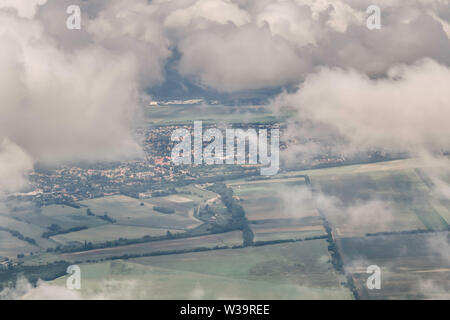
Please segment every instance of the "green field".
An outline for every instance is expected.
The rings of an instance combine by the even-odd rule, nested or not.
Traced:
[[[171,229],[166,229],[142,227],[111,224],[102,226],[65,234],[57,235],[50,238],[61,245],[78,244],[83,244],[85,241],[93,243],[103,243],[109,241],[117,240],[118,238],[135,239],[141,238],[145,236],[153,236],[151,237],[165,236],[168,230],[173,234],[182,233],[183,231]]]
[[[374,172],[389,172],[408,169],[413,169],[420,168],[422,164],[416,159],[403,159],[399,160],[396,160],[364,164],[346,165],[324,168],[306,170],[292,171],[281,173],[276,177],[288,177],[302,175],[307,175],[311,178],[317,178],[323,176],[329,176],[338,177],[342,175],[351,174]]]
[[[208,190],[205,189],[200,186],[194,185],[189,185],[182,188],[177,188],[178,193],[179,191],[179,196],[191,199],[195,204],[199,204],[204,201],[217,197],[217,194]]]
[[[242,245],[242,231],[234,231],[226,233],[187,238],[168,240],[155,241],[129,245],[78,252],[62,254],[60,256],[61,259],[69,261],[77,261],[98,260],[108,258],[120,257],[126,255],[139,255],[169,251],[184,250],[193,250],[197,248],[213,248],[219,246],[231,246]]]
[[[28,254],[29,252],[33,252],[37,250],[37,247],[26,242],[18,239],[14,237],[8,232],[0,231],[0,244],[1,242],[0,251],[0,257],[16,258],[18,254]]]
[[[78,209],[66,206],[58,205],[51,205],[40,208],[40,210],[16,215],[22,220],[32,225],[38,226],[42,228],[46,228],[53,224],[57,224],[65,229],[82,226],[95,227],[108,223],[103,220],[93,217],[87,216],[86,212],[86,208],[82,208]]]
[[[265,123],[282,122],[293,114],[290,112],[283,112],[279,114],[272,113],[269,109],[259,106],[233,106],[215,105],[211,106],[195,105],[170,105],[168,106],[149,106],[144,109],[145,114],[146,124],[169,125],[191,124],[195,121],[203,121],[205,124],[210,123],[226,123],[230,124],[239,123]]]
[[[450,299],[450,260],[448,259],[450,239],[450,232],[441,232],[439,233],[411,234],[357,238],[345,238],[338,241],[348,271],[352,274],[361,297],[365,299]],[[366,268],[370,265],[378,265],[381,269],[382,283],[381,290],[368,290],[366,284],[367,279]]]
[[[288,240],[296,240],[326,235],[322,220],[317,217],[311,216],[313,217],[309,217],[298,219],[290,219],[268,220],[262,220],[249,224],[254,234],[254,241],[265,241]]]
[[[360,297],[364,299],[448,298],[450,270],[448,255],[449,233],[449,201],[437,193],[434,184],[417,161],[410,159],[304,171],[286,172],[271,178],[249,178],[226,181],[227,186],[233,189],[236,201],[242,206],[256,242],[271,242],[283,240],[304,240],[288,243],[230,249],[243,243],[242,230],[186,238],[170,239],[70,253],[43,253],[25,256],[24,264],[43,263],[59,260],[80,263],[82,268],[82,298],[189,299],[353,299],[350,289],[343,286],[347,279],[341,274],[336,272],[332,264],[327,240],[310,238],[328,236],[325,227],[328,222],[344,264],[344,269],[353,279]],[[198,185],[177,188],[177,193],[167,196],[136,199],[121,195],[82,201],[80,209],[57,205],[44,207],[38,212],[21,212],[16,214],[16,219],[0,215],[0,223],[35,239],[41,249],[62,245],[106,242],[121,238],[136,239],[146,236],[165,236],[168,230],[173,234],[187,232],[203,223],[194,216],[196,206],[207,204],[226,211],[218,195]],[[12,237],[9,233],[0,232],[0,241],[4,242],[0,256],[14,257],[19,253],[37,252],[39,248]],[[365,282],[367,278],[366,267],[373,264],[382,268],[382,290],[369,291]],[[65,228],[88,226],[86,230],[56,235],[47,240],[40,237],[52,223]],[[171,208],[175,213],[164,214],[154,210],[155,207]],[[111,223],[97,217],[106,214],[117,222]],[[65,277],[51,282],[57,285],[64,285]],[[88,207],[97,216],[87,216]],[[307,175],[311,185],[307,184],[303,175]],[[218,246],[231,248],[218,250]]]
[[[0,226],[14,230],[19,232],[23,235],[30,238],[34,239],[39,246],[43,248],[52,247],[55,245],[54,242],[47,239],[41,237],[43,232],[47,231],[45,228],[22,221],[17,220],[12,218],[0,215]]]
[[[3,243],[0,257],[15,257],[20,253],[26,254],[49,248],[54,248],[58,245],[82,244],[86,242],[99,243],[116,240],[120,238],[137,239],[146,236],[158,237],[166,235],[168,230],[173,234],[181,233],[198,226],[203,222],[194,217],[194,209],[199,203],[218,196],[214,193],[192,185],[180,189],[180,194],[148,199],[136,199],[120,195],[93,199],[79,202],[80,209],[65,205],[51,205],[32,210],[19,211],[9,215],[0,215],[0,226],[20,232],[23,236],[31,238],[37,242],[38,246],[30,246],[25,242],[14,238],[6,232],[3,236]],[[87,227],[88,229],[56,235],[49,238],[42,237],[51,225],[57,225],[65,230],[77,227]],[[165,214],[154,210],[155,205],[175,210],[175,214]],[[40,260],[35,257],[26,257],[27,263],[33,261],[46,261],[47,259]],[[101,218],[105,214],[115,220],[114,224]],[[12,251],[14,240],[19,244]],[[88,208],[94,216],[87,213]]]
[[[391,231],[401,231],[418,229],[441,230],[447,229],[449,225],[439,212],[448,212],[438,198],[433,195],[433,191],[421,180],[415,169],[404,169],[404,170],[343,174],[337,178],[326,176],[311,178],[313,186],[328,196],[335,197],[340,201],[339,205],[342,209],[341,213],[336,213],[324,211],[339,236],[356,236],[371,233]],[[380,204],[374,208],[373,216],[366,219],[361,216],[360,223],[349,220],[347,213],[352,210],[356,214],[368,214],[370,207],[364,206],[371,203]],[[377,221],[377,213],[384,212],[385,217]],[[358,220],[358,216],[354,216],[354,220]]]
[[[86,297],[105,296],[120,298],[155,299],[317,299],[352,299],[351,293],[340,284],[342,280],[332,268],[325,240],[314,240],[294,243],[252,248],[222,250],[175,255],[142,258],[126,261],[81,265],[82,275],[82,294]],[[53,284],[64,285],[66,277],[53,281]]]
[[[304,177],[291,176],[287,177],[264,179],[244,179],[228,182],[227,185],[233,188],[234,193],[238,198],[246,213],[246,217],[250,222],[250,226],[254,234],[254,241],[271,241],[282,240],[303,239],[313,237],[322,236],[326,234],[323,226],[323,222],[314,206],[312,195],[306,184]]]
[[[115,196],[93,199],[80,202],[90,208],[94,214],[99,215],[106,214],[117,221],[117,224],[131,226],[142,226],[155,228],[174,229],[178,229],[183,230],[192,228],[197,226],[201,223],[196,219],[188,214],[188,210],[193,209],[194,203],[178,203],[174,201],[168,201],[163,198],[159,198],[144,200],[135,199],[130,197],[120,195]],[[152,210],[154,206],[162,205],[162,203],[176,210],[176,214],[165,214]]]
[[[370,233],[404,231],[417,229],[442,230],[449,228],[448,222],[450,213],[448,200],[437,197],[432,185],[426,181],[420,162],[414,159],[407,159],[367,164],[353,165],[303,171],[288,172],[280,175],[280,179],[305,174],[309,176],[313,190],[315,190],[316,205],[327,217],[337,237],[346,237],[361,236]],[[263,208],[264,198],[258,202]]]
[[[233,181],[227,185],[232,187],[235,194],[241,200],[241,204],[246,212],[246,216],[250,221],[254,220],[277,219],[289,219],[305,217],[306,216],[317,215],[310,199],[305,197],[298,205],[292,206],[286,200],[291,194],[308,192],[304,178],[293,178],[289,179],[273,179],[257,181]]]

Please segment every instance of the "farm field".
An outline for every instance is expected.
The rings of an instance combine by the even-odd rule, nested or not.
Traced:
[[[0,244],[1,242],[0,251],[0,257],[16,258],[18,254],[27,254],[35,251],[39,248],[26,242],[18,239],[14,237],[8,232],[0,231]]]
[[[23,213],[17,215],[20,219],[30,224],[38,226],[42,228],[46,228],[55,223],[65,229],[84,226],[89,227],[96,227],[108,223],[96,217],[87,216],[86,212],[86,208],[79,208],[79,209],[61,205],[50,205],[41,208],[37,211]]]
[[[166,229],[143,227],[110,224],[102,226],[64,234],[54,236],[50,238],[61,245],[69,245],[74,243],[79,244],[83,244],[85,241],[93,243],[101,243],[116,240],[120,238],[134,239],[141,238],[145,236],[150,236],[154,237],[159,236],[165,236],[168,230],[173,234],[182,233],[183,231],[171,229]]]
[[[298,221],[286,220],[279,220],[275,222],[265,221],[262,224],[249,224],[254,234],[254,241],[266,241],[289,240],[297,240],[314,237],[325,236],[326,233],[321,220],[316,222],[314,225],[305,225]]]
[[[168,106],[148,106],[145,110],[145,117],[148,121],[147,124],[170,125],[193,124],[194,121],[202,121],[206,124],[217,123],[239,124],[244,123],[259,123],[282,122],[292,114],[288,112],[284,112],[280,114],[274,114],[267,109],[259,106],[230,106],[218,105],[214,106],[192,105],[170,105]]]
[[[302,242],[240,249],[234,249],[133,259],[125,261],[118,261],[81,265],[83,277],[82,292],[84,296],[99,297],[117,292],[116,288],[122,288],[122,293],[119,298],[156,299],[316,299],[352,299],[351,293],[340,284],[342,280],[334,271],[330,263],[326,242],[321,239]],[[65,277],[52,281],[52,284],[63,286],[65,282]]]
[[[450,214],[450,200],[437,196],[432,183],[425,172],[434,169],[414,159],[390,161],[301,171],[281,173],[279,179],[303,175],[308,175],[315,195],[315,206],[327,217],[336,237],[348,237],[363,236],[368,233],[404,231],[417,229],[442,230],[449,228]],[[274,206],[271,202],[262,199],[258,201],[261,213],[264,207],[263,203]],[[295,193],[291,200],[285,199],[286,203],[295,203]],[[446,181],[450,181],[450,177],[440,177]]]
[[[387,172],[381,171],[353,174],[344,174],[337,177],[329,176],[322,176],[310,179],[313,187],[328,197],[334,197],[335,207],[330,210],[323,210],[330,222],[339,237],[350,236],[359,236],[370,233],[415,230],[415,229],[444,230],[449,228],[447,221],[449,209],[434,195],[433,190],[428,187],[417,173],[417,169],[406,169]]]
[[[188,203],[172,201],[162,198],[140,200],[125,196],[119,195],[82,201],[81,203],[91,209],[94,214],[99,215],[107,214],[110,217],[116,220],[117,224],[131,226],[143,226],[155,228],[176,229],[183,230],[193,228],[199,225],[200,221],[189,215],[188,212],[192,207],[193,211],[194,202],[186,202]],[[175,214],[163,214],[152,209],[162,204],[176,210]]]
[[[200,204],[200,203],[216,197],[218,196],[217,194],[211,191],[207,190],[202,187],[198,185],[189,185],[182,188],[176,188],[179,193],[178,195],[169,196],[168,200],[176,201],[180,198],[178,197],[190,199],[192,201],[196,204]],[[173,197],[173,199],[172,199],[169,197]]]
[[[387,172],[401,170],[421,168],[424,165],[417,159],[412,158],[410,159],[406,159],[394,160],[379,162],[363,164],[345,165],[333,167],[304,170],[292,171],[281,173],[276,176],[280,178],[302,175],[307,175],[311,178],[315,178],[323,176],[338,176],[348,174],[356,173],[379,172]]]
[[[98,260],[126,255],[155,253],[163,251],[188,250],[199,248],[212,248],[218,246],[227,246],[242,245],[242,231],[232,231],[232,232],[180,239],[156,241],[130,245],[78,252],[63,254],[60,255],[61,258],[68,261],[75,261]]]
[[[259,181],[246,181],[229,183],[228,186],[232,187],[235,195],[238,196],[245,211],[247,219],[251,221],[255,220],[276,219],[290,219],[318,215],[312,203],[311,195],[306,186],[304,178],[294,178],[292,179],[284,179],[280,181],[265,180]],[[300,200],[294,206],[286,199],[295,194],[303,194]]]
[[[31,250],[36,251],[54,248],[58,245],[79,245],[86,242],[99,243],[116,240],[120,238],[137,239],[146,236],[165,236],[169,230],[172,234],[182,233],[198,226],[203,222],[194,217],[194,207],[204,201],[217,196],[217,194],[192,185],[180,189],[180,193],[164,197],[159,197],[148,199],[136,199],[120,195],[94,199],[79,202],[80,208],[64,205],[50,205],[35,209],[21,211],[8,215],[0,215],[0,226],[20,232],[24,236],[34,239],[38,245],[30,248],[26,242],[22,245],[16,246],[17,250],[12,251],[5,248],[8,241],[13,242],[9,234],[4,235],[5,251],[0,256],[9,257],[22,253],[27,255]],[[42,236],[54,224],[65,230],[79,227],[88,228],[74,232],[58,234],[46,239]],[[166,214],[153,210],[155,206],[173,209],[174,214]],[[106,214],[110,218],[115,220],[114,224],[101,217]],[[27,262],[36,261],[35,257],[26,257]],[[23,242],[17,238],[16,241]]]
[[[300,240],[294,242],[221,250],[215,248],[239,246],[243,244],[243,233],[239,231],[177,239],[170,239],[71,253],[43,252],[49,246],[90,243],[96,244],[123,238],[131,239],[187,232],[203,223],[194,216],[195,208],[201,204],[209,204],[225,210],[219,196],[200,185],[191,185],[176,189],[178,193],[160,197],[145,194],[139,199],[119,195],[82,201],[80,209],[58,205],[44,207],[38,212],[18,212],[15,219],[0,215],[0,223],[36,240],[40,246],[31,246],[5,232],[0,232],[0,241],[4,242],[0,257],[15,257],[20,253],[27,254],[22,260],[26,265],[41,264],[62,260],[81,264],[83,272],[83,297],[98,298],[179,299],[207,299],[230,298],[253,299],[353,299],[351,291],[342,284],[347,282],[344,276],[336,272],[331,262],[325,226],[329,223],[346,271],[350,273],[361,299],[449,298],[450,268],[447,249],[450,242],[449,223],[450,213],[448,200],[438,196],[426,170],[413,160],[399,160],[387,162],[283,173],[273,178],[251,178],[226,181],[227,186],[232,188],[236,199],[243,208],[256,242],[273,242],[285,240]],[[366,267],[373,264],[382,268],[382,290],[370,291],[366,285],[367,276]],[[51,224],[57,224],[63,228],[87,226],[84,230],[56,235],[47,240],[41,237]],[[164,214],[157,211],[153,207],[171,208],[175,213]],[[217,250],[172,254],[165,253],[189,251],[201,248]],[[63,286],[65,277],[50,283]],[[112,223],[101,218],[105,213],[116,222]],[[96,216],[87,215],[88,209]],[[135,258],[147,254],[156,255]]]
[[[228,186],[233,188],[234,193],[238,198],[245,211],[250,226],[254,234],[254,241],[274,241],[279,240],[302,239],[313,237],[322,236],[326,234],[323,226],[323,222],[314,206],[312,195],[306,184],[304,177],[285,177],[287,178],[256,180],[245,180],[235,181],[227,183]]]
[[[329,262],[329,254],[327,248],[327,242],[323,239],[255,247],[251,247],[238,249],[218,250],[211,252],[204,252],[156,257],[148,257],[133,259],[132,261],[154,266],[220,276],[280,283],[291,283],[299,285],[326,287],[333,287],[339,284],[338,278]]]
[[[41,237],[43,232],[47,231],[46,229],[23,221],[19,221],[15,219],[1,215],[0,216],[0,226],[6,228],[20,232],[23,236],[31,238],[35,240],[39,247],[45,248],[52,247],[56,244],[54,242],[47,239]]]
[[[305,178],[304,176],[289,176],[283,177],[277,176],[276,178],[252,179],[240,179],[231,181],[226,184],[229,186],[234,187],[238,187],[242,186],[247,187],[251,187],[248,185],[252,185],[256,188],[267,188],[269,184],[280,184],[285,183],[287,186],[292,185],[290,186],[306,185]]]
[[[340,239],[338,242],[348,271],[352,273],[358,291],[362,299],[450,299],[450,260],[448,259],[450,238],[450,232],[437,232],[439,233],[410,234],[357,238]],[[368,290],[366,284],[367,277],[366,268],[370,265],[378,265],[381,269],[382,285],[380,290]]]

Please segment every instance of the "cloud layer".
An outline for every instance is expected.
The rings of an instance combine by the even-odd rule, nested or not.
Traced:
[[[350,147],[360,151],[378,148],[402,151],[418,151],[423,149],[433,151],[448,150],[450,146],[450,130],[446,120],[450,117],[450,94],[446,85],[450,82],[450,68],[427,58],[411,66],[401,65],[389,69],[387,78],[371,79],[364,73],[352,69],[330,68],[322,68],[316,73],[309,75],[295,94],[282,94],[274,104],[280,106],[291,106],[298,110],[297,117],[298,123],[310,123],[314,127],[302,132],[305,136],[309,134],[315,136],[319,129],[322,134],[329,133],[328,139],[342,138]]]
[[[2,46],[0,57],[0,141],[6,139],[34,161],[95,160],[121,159],[140,155],[140,149],[133,136],[133,122],[139,112],[139,104],[147,89],[164,82],[166,67],[176,69],[180,76],[203,87],[223,92],[231,92],[300,85],[297,93],[282,96],[277,100],[297,108],[303,131],[316,138],[339,136],[347,141],[347,147],[357,149],[361,146],[404,148],[408,149],[425,146],[432,150],[448,147],[448,132],[444,120],[448,114],[448,94],[444,88],[449,76],[450,55],[449,32],[450,4],[448,0],[384,0],[378,2],[382,10],[382,29],[369,31],[366,26],[368,1],[332,0],[181,0],[177,1],[157,0],[100,0],[96,1],[68,0],[5,0],[0,3],[0,39]],[[80,5],[82,14],[81,30],[67,30],[66,25],[66,8],[72,4]],[[324,152],[316,145],[310,145],[306,149]],[[297,145],[298,150],[304,150],[306,145]]]

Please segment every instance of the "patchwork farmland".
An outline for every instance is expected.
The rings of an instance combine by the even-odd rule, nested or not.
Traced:
[[[115,290],[108,290],[108,284],[127,292],[128,298],[147,299],[223,299],[230,298],[251,299],[351,299],[351,292],[341,285],[342,279],[332,268],[325,240],[315,240],[302,242],[250,248],[234,249],[140,258],[123,261],[115,261],[81,265],[84,274],[82,292],[85,297],[106,296],[113,298]],[[66,277],[53,281],[57,285],[64,285]]]
[[[221,201],[221,196],[210,190],[209,185],[191,185],[178,189],[176,194],[138,199],[120,195],[82,201],[78,207],[55,205],[44,207],[38,212],[24,211],[16,212],[14,218],[0,215],[0,222],[37,242],[33,245],[23,241],[20,247],[10,232],[0,231],[0,236],[6,244],[16,242],[15,246],[4,246],[1,255],[13,257],[23,251],[36,253],[23,257],[26,266],[40,265],[62,260],[82,265],[86,287],[81,294],[87,297],[104,294],[105,283],[113,283],[138,298],[173,299],[231,297],[235,291],[243,298],[304,299],[360,299],[447,298],[450,267],[445,252],[431,250],[450,243],[448,232],[449,202],[437,194],[433,182],[428,179],[427,169],[412,159],[311,170],[284,172],[273,178],[249,178],[224,181],[233,193],[233,201],[243,208],[253,243],[243,246],[243,230],[214,230],[213,225],[227,224],[227,208]],[[367,265],[380,265],[383,274],[382,291],[369,291],[365,283]],[[200,208],[208,207],[216,209],[216,216],[199,217]],[[53,236],[43,236],[52,224],[60,227]],[[56,280],[52,284],[63,285],[64,277]],[[169,213],[162,213],[154,208],[167,208]],[[60,251],[53,251],[54,246],[62,246]]]

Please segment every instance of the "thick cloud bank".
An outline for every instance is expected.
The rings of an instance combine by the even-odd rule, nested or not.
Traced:
[[[367,8],[372,1],[332,0],[178,0],[100,0],[96,1],[68,0],[1,0],[0,5],[0,68],[0,141],[13,146],[32,161],[105,160],[134,157],[140,154],[140,148],[133,138],[132,126],[145,90],[164,81],[167,61],[172,61],[171,68],[177,70],[180,76],[201,86],[223,92],[235,92],[301,84],[298,92],[292,95],[284,95],[279,99],[299,109],[299,120],[306,120],[309,135],[324,136],[336,134],[348,141],[347,147],[373,146],[411,149],[420,146],[429,149],[447,148],[448,131],[444,124],[448,111],[448,94],[445,89],[450,61],[450,2],[446,0],[379,0],[382,27],[379,31],[366,28]],[[81,30],[66,29],[67,10],[68,5],[79,5],[81,9]],[[317,145],[310,144],[307,150],[321,152]],[[22,172],[16,178],[21,182]]]
[[[140,156],[141,150],[132,137],[133,118],[138,109],[140,81],[138,71],[140,67],[137,60],[122,51],[110,49],[95,41],[90,41],[72,50],[64,50],[59,42],[49,35],[43,22],[35,17],[39,5],[43,5],[46,1],[2,1],[0,5],[0,40],[2,49],[0,53],[0,125],[0,161],[1,191],[14,191],[23,185],[23,175],[31,169],[34,161],[50,162],[82,160],[86,161],[119,159]],[[60,28],[66,32],[64,23]]]
[[[7,192],[18,190],[26,185],[26,177],[25,175],[27,171],[32,169],[33,165],[33,161],[24,151],[7,139],[2,140],[4,141],[0,141],[0,201],[1,199],[1,194]]]
[[[382,15],[382,29],[370,31],[366,26],[367,15],[366,10],[373,3],[369,1],[349,1],[273,0],[251,1],[242,0],[230,1],[203,1],[191,1],[190,5],[177,11],[164,21],[182,40],[176,43],[181,54],[179,70],[182,74],[210,87],[223,91],[235,91],[285,85],[302,81],[308,73],[318,66],[353,68],[372,76],[383,76],[392,65],[404,63],[411,64],[427,56],[444,65],[450,64],[449,27],[449,1],[383,1],[379,3]],[[220,19],[216,18],[219,11],[223,12]],[[196,15],[193,8],[200,8]]]
[[[282,94],[276,104],[295,107],[298,111],[297,118],[300,122],[306,122],[328,130],[330,134],[329,139],[339,137],[348,142],[348,146],[358,150],[379,148],[392,150],[413,151],[427,150],[432,151],[448,150],[450,146],[450,128],[447,123],[450,116],[450,93],[447,86],[450,81],[450,68],[427,58],[411,66],[399,65],[388,70],[388,78],[372,79],[365,74],[352,69],[346,70],[338,68],[323,68],[315,74],[310,74],[295,94]],[[315,130],[309,130],[313,134]]]

